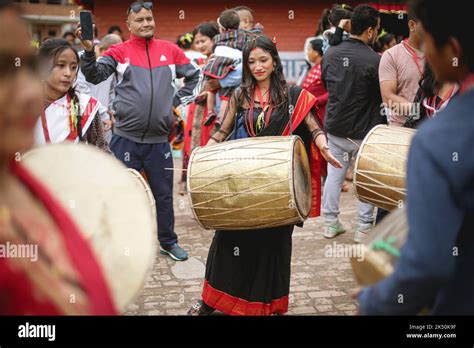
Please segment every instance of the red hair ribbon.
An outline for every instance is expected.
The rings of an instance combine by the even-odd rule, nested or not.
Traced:
[[[272,40],[272,42],[276,45],[274,46],[278,46],[277,39],[275,35]]]

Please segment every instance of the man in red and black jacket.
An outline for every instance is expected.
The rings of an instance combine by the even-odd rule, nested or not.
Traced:
[[[201,84],[199,71],[176,45],[170,42],[154,38],[155,26],[151,2],[134,2],[127,11],[127,24],[131,34],[130,39],[123,43],[111,46],[97,63],[92,41],[82,40],[85,52],[81,60],[81,69],[88,82],[97,84],[107,79],[111,75],[116,73],[117,81],[113,106],[115,120],[114,131],[110,146],[115,156],[128,167],[139,171],[144,169],[156,201],[159,239],[162,253],[168,255],[175,260],[185,260],[189,256],[177,243],[177,236],[174,230],[173,191],[173,162],[168,137],[175,118],[172,107],[192,102],[198,93]],[[175,93],[173,83],[174,78],[184,78],[184,86]]]

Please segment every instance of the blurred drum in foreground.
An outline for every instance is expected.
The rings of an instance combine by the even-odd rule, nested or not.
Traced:
[[[146,183],[140,181],[121,163],[112,156],[91,146],[80,144],[65,143],[45,146],[34,149],[24,155],[21,161],[59,200],[75,221],[86,238],[91,244],[108,282],[116,307],[123,312],[140,292],[153,263],[156,252],[156,221],[153,210],[154,204],[145,187]]]
[[[361,255],[363,256],[358,255],[351,258],[351,263],[354,274],[357,281],[360,285],[365,286],[371,285],[383,279],[392,273],[396,263],[400,255],[400,250],[407,238],[408,230],[408,226],[405,208],[400,208],[391,213],[383,219],[381,223],[375,226],[363,244],[359,246],[363,248]]]

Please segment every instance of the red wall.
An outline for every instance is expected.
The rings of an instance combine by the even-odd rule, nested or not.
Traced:
[[[157,28],[156,37],[173,41],[182,33],[193,30],[196,25],[203,21],[216,20],[222,10],[239,5],[245,5],[253,9],[255,22],[260,22],[264,27],[264,33],[271,37],[276,36],[279,51],[302,51],[305,39],[309,36],[313,36],[317,28],[322,10],[326,7],[330,7],[333,1],[317,0],[293,0],[283,3],[268,0],[258,1],[253,0],[244,2],[231,1],[182,0],[168,1],[154,1],[154,14]],[[99,29],[99,35],[103,36],[111,25],[120,25],[126,37],[128,37],[128,32],[125,22],[125,13],[131,1],[127,0],[101,0],[96,2],[95,10],[96,22]],[[180,10],[184,10],[184,19],[179,19]],[[289,11],[293,11],[294,19],[289,19]]]

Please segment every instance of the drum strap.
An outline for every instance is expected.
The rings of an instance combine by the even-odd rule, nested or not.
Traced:
[[[290,136],[294,135],[293,134],[292,117],[293,117],[294,109],[295,109],[291,102],[291,89],[290,91],[291,86],[288,86],[288,92],[287,90],[289,105],[288,104],[289,124],[289,128]]]
[[[236,139],[235,137],[237,133],[238,127],[238,119],[237,115],[235,115],[234,120],[234,125],[233,129],[230,133],[226,138],[225,140],[229,140]],[[236,112],[238,115],[239,109],[238,102],[236,101],[240,100],[240,96],[242,92],[240,87],[238,87],[234,90],[233,94],[234,92],[233,98],[235,98],[236,104]]]
[[[293,112],[289,112],[289,124],[290,136],[294,135],[293,134],[293,130],[292,121]],[[294,111],[294,109],[292,105],[290,103],[290,110],[293,111]]]
[[[414,48],[411,47],[408,43],[408,39],[406,39],[402,41],[402,45],[412,58],[418,69],[420,73],[420,75],[423,75],[423,69],[424,69],[422,65],[421,59],[417,54]]]

